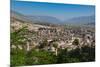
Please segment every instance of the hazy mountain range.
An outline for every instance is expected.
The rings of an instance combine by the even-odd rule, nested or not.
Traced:
[[[72,18],[68,20],[64,21],[72,24],[84,24],[93,23],[91,24],[95,23],[95,15],[90,15],[92,16],[83,16]]]
[[[82,16],[73,18],[66,20],[62,21],[59,19],[55,17],[47,16],[27,16],[17,12],[13,11],[11,11],[11,17],[13,17],[27,22],[38,23],[45,23],[58,24],[93,24],[94,26],[95,22],[95,15],[87,16]],[[67,18],[66,17],[66,19],[67,19]]]

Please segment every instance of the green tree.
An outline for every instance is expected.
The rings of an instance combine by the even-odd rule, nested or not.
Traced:
[[[79,43],[79,39],[75,39],[72,44],[75,45],[77,45],[78,47]]]
[[[29,51],[27,54],[26,65],[35,65],[40,64],[38,65],[43,64],[52,64],[56,62],[55,56],[51,53],[47,51],[41,50],[39,51],[33,50]]]
[[[11,57],[10,60],[11,66],[21,66],[25,65],[26,62],[25,61],[26,57],[25,59],[26,53],[24,50],[20,50],[12,49],[11,53]]]
[[[83,48],[82,46],[82,53],[81,56],[82,54],[81,61],[82,62],[96,61],[95,60],[95,47],[84,46]]]
[[[67,51],[67,49],[63,49],[62,51],[61,49],[57,57],[57,63],[70,63],[79,62],[80,61],[78,57],[77,57],[79,55],[77,51],[75,49],[75,53],[74,51]],[[76,55],[77,55],[77,56],[76,56]]]
[[[26,38],[24,35],[25,31],[27,30],[26,27],[24,27],[16,31],[11,33],[10,36],[11,34],[11,45],[15,45],[17,48],[18,50],[18,45],[24,45],[25,44],[27,39]]]
[[[60,51],[57,57],[57,63],[69,63],[82,62],[86,62],[95,61],[95,47],[91,47],[86,46],[82,47],[82,52],[80,54],[80,49],[78,48],[75,49],[70,51],[67,51],[67,49],[60,50]]]
[[[55,41],[53,44],[53,47],[55,47],[55,53],[57,57],[58,54],[58,45]]]
[[[48,42],[47,39],[45,39],[41,42],[40,43],[39,47],[38,45],[39,49],[42,49],[48,46]]]
[[[79,39],[75,39],[72,44],[77,46],[81,54],[82,50],[81,47],[83,46],[80,46],[79,41]]]

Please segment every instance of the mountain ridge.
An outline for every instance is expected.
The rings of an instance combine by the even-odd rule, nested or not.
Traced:
[[[95,15],[86,16],[82,16],[73,18],[63,21],[62,21],[59,19],[55,17],[49,16],[34,16],[36,15],[32,16],[27,15],[27,16],[17,12],[13,11],[11,11],[11,17],[15,17],[19,19],[27,22],[38,23],[44,23],[57,24],[88,24],[89,22],[89,24],[93,23],[94,25],[95,21]]]

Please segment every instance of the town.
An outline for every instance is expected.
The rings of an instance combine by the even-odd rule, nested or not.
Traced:
[[[68,51],[78,48],[79,46],[80,48],[84,46],[95,47],[95,31],[94,27],[90,26],[92,27],[86,26],[75,26],[59,25],[43,25],[31,23],[24,22],[17,20],[13,18],[12,20],[11,18],[11,32],[17,31],[23,27],[26,27],[27,31],[28,32],[22,32],[24,33],[20,34],[26,38],[22,39],[23,43],[25,41],[24,45],[25,44],[27,44],[23,47],[26,48],[26,51],[30,51],[30,50],[35,48],[38,47],[42,48],[42,49],[47,51],[54,52],[56,51],[56,48],[65,49],[66,49],[67,47]],[[11,47],[12,48],[16,48],[16,45],[14,44],[10,43],[12,44]],[[23,49],[22,45],[17,45],[19,49]],[[78,42],[76,45],[74,42],[76,39]],[[52,45],[56,44],[56,47]],[[45,41],[47,43],[42,43]]]

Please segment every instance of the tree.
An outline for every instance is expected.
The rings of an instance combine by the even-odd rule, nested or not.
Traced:
[[[26,62],[24,61],[26,60],[25,55],[26,57],[26,52],[24,50],[20,50],[12,49],[11,52],[10,56],[11,55],[10,61],[11,59],[10,64],[11,62],[11,66],[20,66],[25,65]]]
[[[67,48],[59,51],[57,58],[57,62],[55,63],[69,63],[82,62],[86,62],[95,61],[95,47],[82,46],[84,47],[82,47],[82,51],[80,54],[80,49],[78,48],[74,49],[70,51],[67,51]]]
[[[27,50],[25,49],[29,50],[30,49],[29,45],[30,47],[31,38],[32,36],[36,34],[36,33],[32,31],[32,32],[27,29],[27,27],[24,27],[20,28],[20,29],[13,32],[11,32],[11,45],[15,45],[17,48],[17,50],[19,45],[23,47],[23,49],[24,49]]]
[[[41,41],[39,47],[38,45],[39,49],[42,49],[48,46],[48,42],[47,39],[44,39],[42,43]]]
[[[34,65],[47,64],[51,64],[56,63],[56,57],[51,53],[47,51],[43,50],[37,51],[33,49],[34,50],[32,50],[28,52],[26,58],[27,56],[26,61],[26,65]]]
[[[27,39],[26,38],[24,35],[25,31],[27,30],[26,27],[24,27],[16,31],[11,33],[11,45],[15,45],[17,48],[18,50],[18,45],[24,45],[25,44]]]
[[[80,54],[82,52],[81,47],[79,43],[79,39],[75,39],[72,44],[77,46],[79,48]]]
[[[58,44],[54,42],[53,45],[54,48],[55,46],[55,53],[57,57],[58,54]]]
[[[72,44],[78,46],[79,44],[79,39],[75,39]]]
[[[81,56],[82,54],[81,61],[82,62],[95,61],[95,47],[84,46],[83,48],[82,46],[82,53]]]
[[[79,54],[78,54],[77,50],[73,51],[75,50],[67,51],[67,47],[66,49],[60,50],[60,51],[57,57],[57,63],[70,63],[79,62],[80,61],[78,57]]]

